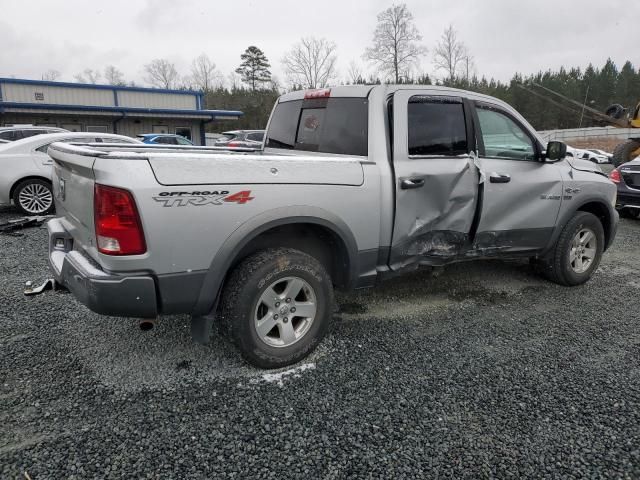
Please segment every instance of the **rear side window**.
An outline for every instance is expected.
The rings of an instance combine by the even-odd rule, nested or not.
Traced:
[[[267,134],[266,147],[351,155],[366,156],[368,140],[368,101],[364,98],[318,98],[279,103],[274,112]]]
[[[426,155],[443,156],[453,156],[468,153],[467,134],[464,110],[462,101],[458,98],[444,97],[416,96],[410,98],[408,106],[408,149],[409,155],[422,156]]]
[[[247,139],[253,141],[257,141],[261,142],[263,140],[264,134],[262,133],[251,133],[247,135]]]

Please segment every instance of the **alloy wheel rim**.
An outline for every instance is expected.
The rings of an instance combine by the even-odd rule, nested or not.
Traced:
[[[569,261],[573,271],[580,274],[586,272],[592,265],[596,258],[597,246],[596,234],[590,228],[583,228],[577,232],[572,241],[569,256]]]
[[[21,189],[18,198],[20,206],[26,211],[33,214],[44,213],[51,207],[53,200],[52,192],[44,185],[37,183],[30,183]]]
[[[311,327],[316,317],[317,311],[317,300],[315,292],[308,282],[299,277],[291,276],[276,280],[263,291],[256,305],[254,312],[254,326],[258,338],[269,346],[281,348],[288,347],[294,344],[304,337]]]

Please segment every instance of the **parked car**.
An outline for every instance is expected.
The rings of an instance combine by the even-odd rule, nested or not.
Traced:
[[[289,365],[309,355],[325,335],[334,312],[334,289],[367,288],[386,278],[415,270],[479,258],[529,258],[548,279],[566,286],[583,284],[595,273],[603,253],[613,242],[619,217],[614,207],[616,187],[592,162],[565,158],[566,145],[560,142],[542,143],[534,129],[510,105],[489,96],[445,87],[377,85],[290,92],[280,97],[273,110],[262,151],[251,153],[222,151],[161,153],[140,146],[132,156],[124,146],[83,148],[54,144],[48,149],[55,161],[53,186],[59,217],[48,222],[51,268],[57,282],[67,287],[79,301],[100,314],[142,318],[141,325],[148,328],[159,314],[191,314],[193,338],[206,342],[216,318],[248,361],[264,369]]]
[[[582,149],[571,147],[567,147],[567,156],[571,158],[577,158],[587,160],[597,164],[603,164],[610,163],[610,159],[612,155],[600,150]]]
[[[239,147],[244,148],[248,148],[261,149],[264,138],[265,132],[264,130],[238,130],[234,131],[223,132],[223,136],[214,143],[214,146],[229,148],[235,148]]]
[[[610,172],[609,177],[617,186],[617,192],[616,207],[622,216],[628,218],[638,218],[640,215],[640,156],[631,161],[621,165]]]
[[[52,169],[52,160],[47,153],[48,146],[54,142],[96,142],[119,143],[141,143],[136,140],[126,136],[102,133],[74,132],[43,134],[16,141],[6,144],[0,145],[0,205],[15,204],[22,213],[29,215],[41,215],[53,212],[54,206],[51,183]]]
[[[18,126],[14,126],[0,127],[0,140],[2,140],[10,142],[19,140],[37,135],[52,133],[57,133],[68,132],[68,130],[60,128],[43,126],[22,125]]]
[[[173,134],[143,134],[138,136],[144,144],[156,144],[179,145],[195,145],[190,140],[182,136]]]
[[[588,159],[594,163],[603,164],[611,163],[611,159],[614,154],[610,153],[597,149],[587,149],[588,155]]]

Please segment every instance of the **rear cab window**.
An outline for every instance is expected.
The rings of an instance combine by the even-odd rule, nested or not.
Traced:
[[[368,155],[368,100],[364,98],[336,97],[326,97],[282,102],[277,105],[272,117],[266,139],[266,147],[324,153],[363,156]]]

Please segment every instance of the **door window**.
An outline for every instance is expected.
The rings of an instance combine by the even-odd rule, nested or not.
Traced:
[[[467,133],[463,103],[460,99],[444,97],[416,96],[410,98],[408,106],[408,151],[410,156],[455,156],[468,153]]]
[[[190,127],[176,127],[175,132],[175,134],[183,137],[189,139],[187,140],[192,140],[192,136],[191,129]]]
[[[485,148],[485,155],[488,157],[521,160],[535,160],[536,156],[536,152],[533,141],[526,131],[510,117],[503,113],[493,109],[485,107],[479,107],[477,110],[480,127]]]

